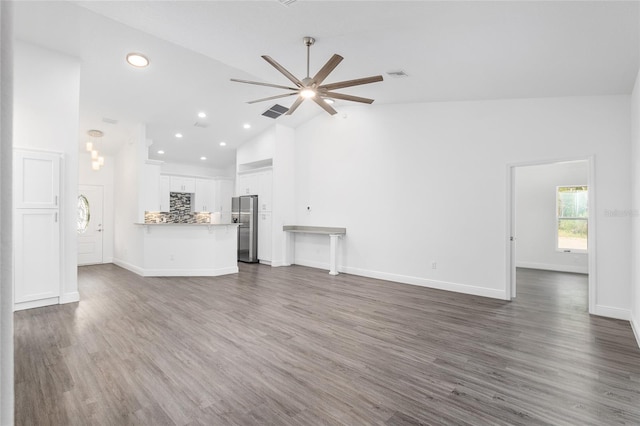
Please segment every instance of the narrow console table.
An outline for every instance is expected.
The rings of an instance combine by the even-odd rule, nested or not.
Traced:
[[[339,238],[340,238],[346,234],[346,228],[332,227],[306,226],[286,225],[283,227],[283,231],[288,233],[287,238],[285,238],[285,264],[290,266],[293,262],[293,257],[292,253],[293,249],[292,233],[304,233],[328,235],[330,238],[330,269],[329,274],[334,275],[338,275],[337,266],[337,246]]]

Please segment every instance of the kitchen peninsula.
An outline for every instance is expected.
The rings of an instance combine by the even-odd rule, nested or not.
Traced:
[[[144,269],[138,273],[144,276],[215,276],[238,273],[237,258],[237,224],[231,223],[222,224],[206,223],[135,223],[143,229],[142,248]]]

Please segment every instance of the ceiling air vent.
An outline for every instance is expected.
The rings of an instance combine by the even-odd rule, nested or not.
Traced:
[[[401,78],[408,77],[408,75],[405,71],[401,70],[398,70],[394,71],[390,71],[386,73],[389,76],[395,78]]]
[[[270,118],[275,119],[279,117],[288,111],[288,108],[278,104],[275,104],[266,111],[262,113],[262,115]]]
[[[203,128],[207,128],[208,126],[208,124],[199,122],[195,122],[194,125],[196,127]]]
[[[114,125],[118,123],[118,120],[105,117],[103,117],[102,120],[105,123]]]

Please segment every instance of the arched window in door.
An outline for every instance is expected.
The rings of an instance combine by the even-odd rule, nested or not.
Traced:
[[[84,195],[79,195],[78,200],[77,211],[78,209],[77,218],[77,231],[80,235],[86,232],[90,221],[90,208],[88,200]]]

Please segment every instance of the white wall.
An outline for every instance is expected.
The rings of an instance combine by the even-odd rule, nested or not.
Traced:
[[[60,299],[62,304],[79,300],[77,277],[77,255],[76,226],[78,179],[78,139],[80,63],[77,59],[27,43],[16,41],[14,52],[14,100],[13,141],[14,147],[50,151],[62,153],[61,173],[62,177],[60,214],[61,218],[62,276],[63,287]]]
[[[11,10],[12,6],[10,2],[0,2],[0,179],[0,425],[12,425],[14,418],[14,378],[13,317],[12,247],[12,101],[12,56],[13,52],[11,16]]]
[[[251,163],[267,159],[273,159],[275,154],[276,134],[276,125],[275,125],[238,147],[236,155],[236,166],[238,170],[242,164]]]
[[[197,166],[189,164],[171,163],[163,163],[161,166],[161,174],[170,174],[190,176],[215,178],[220,177],[235,178],[235,165],[225,169],[202,167],[204,166]]]
[[[115,230],[114,221],[115,204],[114,195],[114,181],[115,157],[109,156],[105,156],[105,164],[101,169],[96,171],[91,168],[91,157],[89,153],[79,153],[79,185],[89,185],[102,186],[104,190],[103,211],[103,263],[110,263],[113,261],[114,249],[114,234]]]
[[[295,224],[295,205],[294,200],[295,188],[294,184],[295,178],[295,131],[285,126],[275,125],[276,132],[273,161],[272,220],[273,231],[272,238],[272,266],[281,266],[285,264],[284,232],[282,230],[284,225]]]
[[[632,221],[632,241],[631,264],[632,268],[631,287],[631,323],[637,340],[640,347],[640,265],[638,265],[638,261],[640,254],[640,142],[640,71],[639,72],[635,84],[631,100],[631,131],[632,153],[631,157],[632,175],[632,207],[630,214]]]
[[[144,126],[140,125],[138,130],[121,148],[115,158],[115,165],[117,169],[114,181],[115,205],[114,236],[114,257],[113,262],[128,269],[141,274],[143,266],[143,242],[142,227],[133,224],[140,221],[143,214],[139,209],[141,177],[145,160],[147,156]]]
[[[587,160],[574,162],[557,163],[546,165],[526,166],[516,168],[515,196],[516,210],[516,264],[520,267],[582,273],[588,273],[588,257],[586,253],[565,253],[556,249],[557,245],[556,192],[558,186],[577,185],[588,185],[589,164]]]
[[[507,234],[506,230],[507,164],[595,156],[597,238],[596,313],[624,318],[629,316],[630,257],[625,255],[630,250],[629,217],[605,217],[605,210],[629,209],[630,96],[612,96],[391,105],[352,106],[340,105],[337,116],[321,115],[296,129],[295,151],[295,199],[297,224],[347,227],[339,262],[340,270],[356,274],[500,298],[506,297]],[[328,241],[317,236],[296,236],[295,262],[328,268]]]

